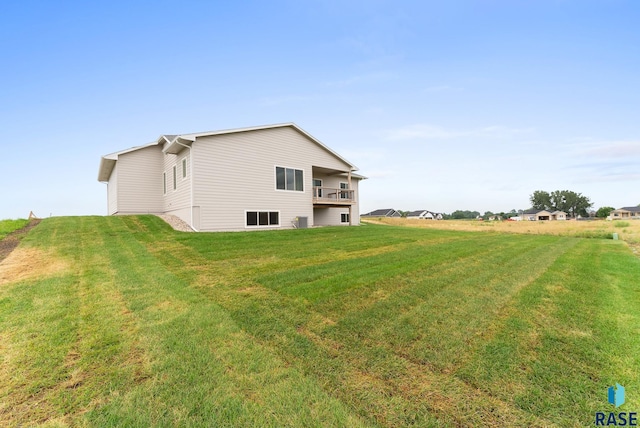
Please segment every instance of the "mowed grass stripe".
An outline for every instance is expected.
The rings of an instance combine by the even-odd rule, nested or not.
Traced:
[[[553,243],[543,241],[535,246],[526,239],[516,243],[517,251],[513,254],[513,248],[495,246],[496,251],[484,255],[480,260],[476,258],[452,262],[450,269],[434,273],[409,276],[408,281],[390,280],[381,283],[402,285],[396,289],[389,287],[387,297],[378,301],[371,307],[348,314],[335,326],[327,327],[327,332],[333,337],[363,337],[370,342],[380,344],[416,362],[441,371],[451,371],[467,354],[460,349],[471,349],[476,342],[486,340],[487,328],[494,319],[509,310],[508,306],[515,295],[546,270],[558,256],[571,247],[576,240],[552,238]],[[529,269],[518,269],[525,264]]]
[[[25,399],[23,410],[9,405],[0,420],[24,424],[45,421],[78,424],[81,420],[94,426],[207,425],[259,426],[281,426],[287,423],[298,425],[312,421],[317,425],[363,425],[341,403],[328,397],[314,383],[250,340],[218,306],[200,298],[197,292],[168,272],[149,255],[119,218],[48,219],[43,225],[56,229],[56,245],[61,245],[61,252],[73,260],[77,276],[69,278],[67,288],[44,280],[21,286],[30,288],[20,312],[23,318],[12,318],[17,325],[26,324],[27,317],[41,329],[39,336],[12,336],[12,346],[24,352],[24,358],[15,362],[27,368],[23,381],[12,383],[7,395]],[[130,347],[119,346],[128,342],[137,343],[145,352],[144,357],[132,362]],[[116,305],[109,310],[111,293],[126,298],[128,306],[124,312]],[[42,329],[51,319],[71,320],[69,328],[62,328],[60,323],[51,325],[52,330]],[[41,298],[56,311],[27,304],[40,299],[33,294],[44,291]],[[78,368],[85,369],[82,383],[65,387],[78,373]],[[86,297],[89,306],[67,304],[68,299],[79,301]],[[113,269],[111,282],[106,271],[98,274],[97,269]],[[54,391],[56,395],[35,393],[43,389]],[[47,406],[34,406],[34,400],[43,400]],[[73,368],[64,360],[71,356]],[[122,314],[127,321],[118,324]],[[109,292],[100,291],[110,287],[115,288]],[[7,289],[13,302],[13,290]]]
[[[230,296],[222,296],[220,286],[215,287],[216,298],[228,302],[228,310],[236,311],[238,322],[252,321],[245,325],[256,336],[256,340],[266,339],[265,343],[277,344],[279,349],[287,348],[287,343],[293,353],[293,362],[297,361],[323,378],[330,376],[335,373],[338,377],[331,387],[343,400],[353,401],[363,394],[367,398],[365,402],[359,402],[359,407],[367,409],[366,414],[375,416],[378,421],[392,426],[410,421],[433,421],[432,414],[437,407],[448,401],[447,409],[451,410],[469,399],[468,393],[458,397],[459,401],[446,397],[446,391],[437,386],[428,393],[442,397],[437,405],[422,403],[418,406],[403,397],[398,384],[385,382],[386,374],[379,378],[374,374],[363,374],[373,366],[384,367],[385,373],[389,373],[394,367],[411,365],[389,353],[381,366],[379,359],[374,366],[369,360],[363,367],[353,365],[358,359],[337,361],[335,351],[342,348],[342,344],[323,339],[310,333],[307,327],[326,323],[323,317],[309,312],[310,306],[302,305],[291,297],[275,295],[271,293],[255,295],[242,295],[242,302],[229,302]],[[527,421],[536,420],[535,417],[520,416],[515,418],[504,409],[499,419],[489,416],[495,409],[480,411],[481,407],[486,405],[486,399],[475,403],[479,413],[478,423],[482,423],[520,420]],[[418,370],[415,368],[410,378],[402,377],[397,378],[410,385]],[[370,384],[362,382],[363,378],[382,385],[380,389],[372,389]],[[396,397],[391,403],[388,399],[390,391],[394,391]],[[424,392],[429,392],[421,385],[413,389]],[[264,311],[265,318],[255,316]],[[227,292],[237,297],[237,293],[231,293],[233,286]],[[445,385],[451,382],[438,382],[438,385]],[[521,242],[519,248],[527,248]],[[495,402],[493,406],[505,406]],[[451,423],[455,423],[455,418],[450,418]],[[343,347],[348,350],[351,343]],[[324,362],[331,363],[327,367]],[[466,247],[472,247],[467,242]]]
[[[520,294],[514,310],[508,318],[500,321],[497,334],[473,353],[473,358],[457,372],[460,377],[480,388],[504,399],[513,400],[515,406],[536,414],[549,414],[561,425],[587,425],[592,423],[595,410],[606,410],[606,389],[617,382],[636,390],[640,384],[639,372],[631,367],[639,367],[640,304],[637,285],[640,260],[632,256],[625,247],[610,241],[581,241],[573,251],[565,253],[541,276]],[[636,408],[640,402],[634,395],[628,398],[629,408]]]

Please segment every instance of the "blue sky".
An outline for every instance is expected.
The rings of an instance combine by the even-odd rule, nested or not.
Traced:
[[[378,208],[493,211],[527,208],[533,190],[572,190],[590,197],[596,207],[640,204],[640,3],[631,0],[441,1],[200,1],[56,2],[27,0],[0,3],[0,120],[4,160],[0,175],[0,218],[26,217],[32,209],[38,216],[106,214],[106,185],[96,182],[100,155],[153,141],[161,134],[187,133],[292,121],[355,164],[368,179],[360,185],[361,212]]]

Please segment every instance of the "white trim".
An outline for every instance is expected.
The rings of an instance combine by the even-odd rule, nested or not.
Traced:
[[[285,166],[279,165],[274,165],[273,170],[274,176],[274,187],[275,191],[282,192],[295,193],[302,194],[306,193],[306,189],[305,180],[306,173],[305,169]],[[295,170],[302,171],[303,175],[302,180],[302,185],[303,189],[301,192],[300,190],[278,189],[277,184],[277,168],[281,168],[285,169],[285,188],[286,186],[286,170],[289,169]],[[295,171],[294,173],[294,180],[295,178]],[[295,180],[294,182],[294,188],[295,186]]]
[[[282,223],[281,214],[280,210],[264,209],[244,209],[244,218],[243,220],[245,229],[250,229],[271,228],[277,228],[281,227]],[[265,212],[270,213],[274,212],[278,213],[278,225],[247,225],[247,212],[254,212],[258,213],[258,217],[260,212]],[[259,222],[259,216],[258,219]]]

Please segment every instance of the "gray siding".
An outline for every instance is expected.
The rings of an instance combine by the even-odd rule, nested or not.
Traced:
[[[258,130],[198,138],[193,144],[194,172],[194,205],[199,207],[199,218],[200,230],[206,231],[219,230],[245,230],[246,210],[280,211],[280,228],[290,228],[294,219],[299,216],[308,216],[309,226],[313,225],[312,184],[312,166],[331,168],[346,171],[349,166],[291,127]],[[275,166],[304,170],[304,192],[276,190]],[[354,219],[359,218],[354,209]]]
[[[117,199],[116,212],[120,214],[149,213],[159,213],[163,211],[162,198],[162,177],[161,172],[163,155],[159,146],[152,146],[120,155],[117,162],[117,183],[116,187]]]
[[[167,190],[166,194],[162,196],[164,213],[176,215],[191,225],[190,202],[191,204],[191,163],[189,149],[186,148],[176,155],[170,154],[163,154],[163,163],[159,170],[161,171],[160,176],[161,181],[162,172],[166,172],[167,182]],[[182,160],[187,159],[187,173],[186,178],[183,178],[182,171]],[[173,167],[176,166],[176,189],[173,188]]]

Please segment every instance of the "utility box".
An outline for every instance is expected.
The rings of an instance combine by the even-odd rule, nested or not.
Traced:
[[[295,222],[294,220],[295,227],[300,229],[304,229],[308,228],[308,217],[304,216],[306,217],[298,216],[300,217],[296,217]]]

